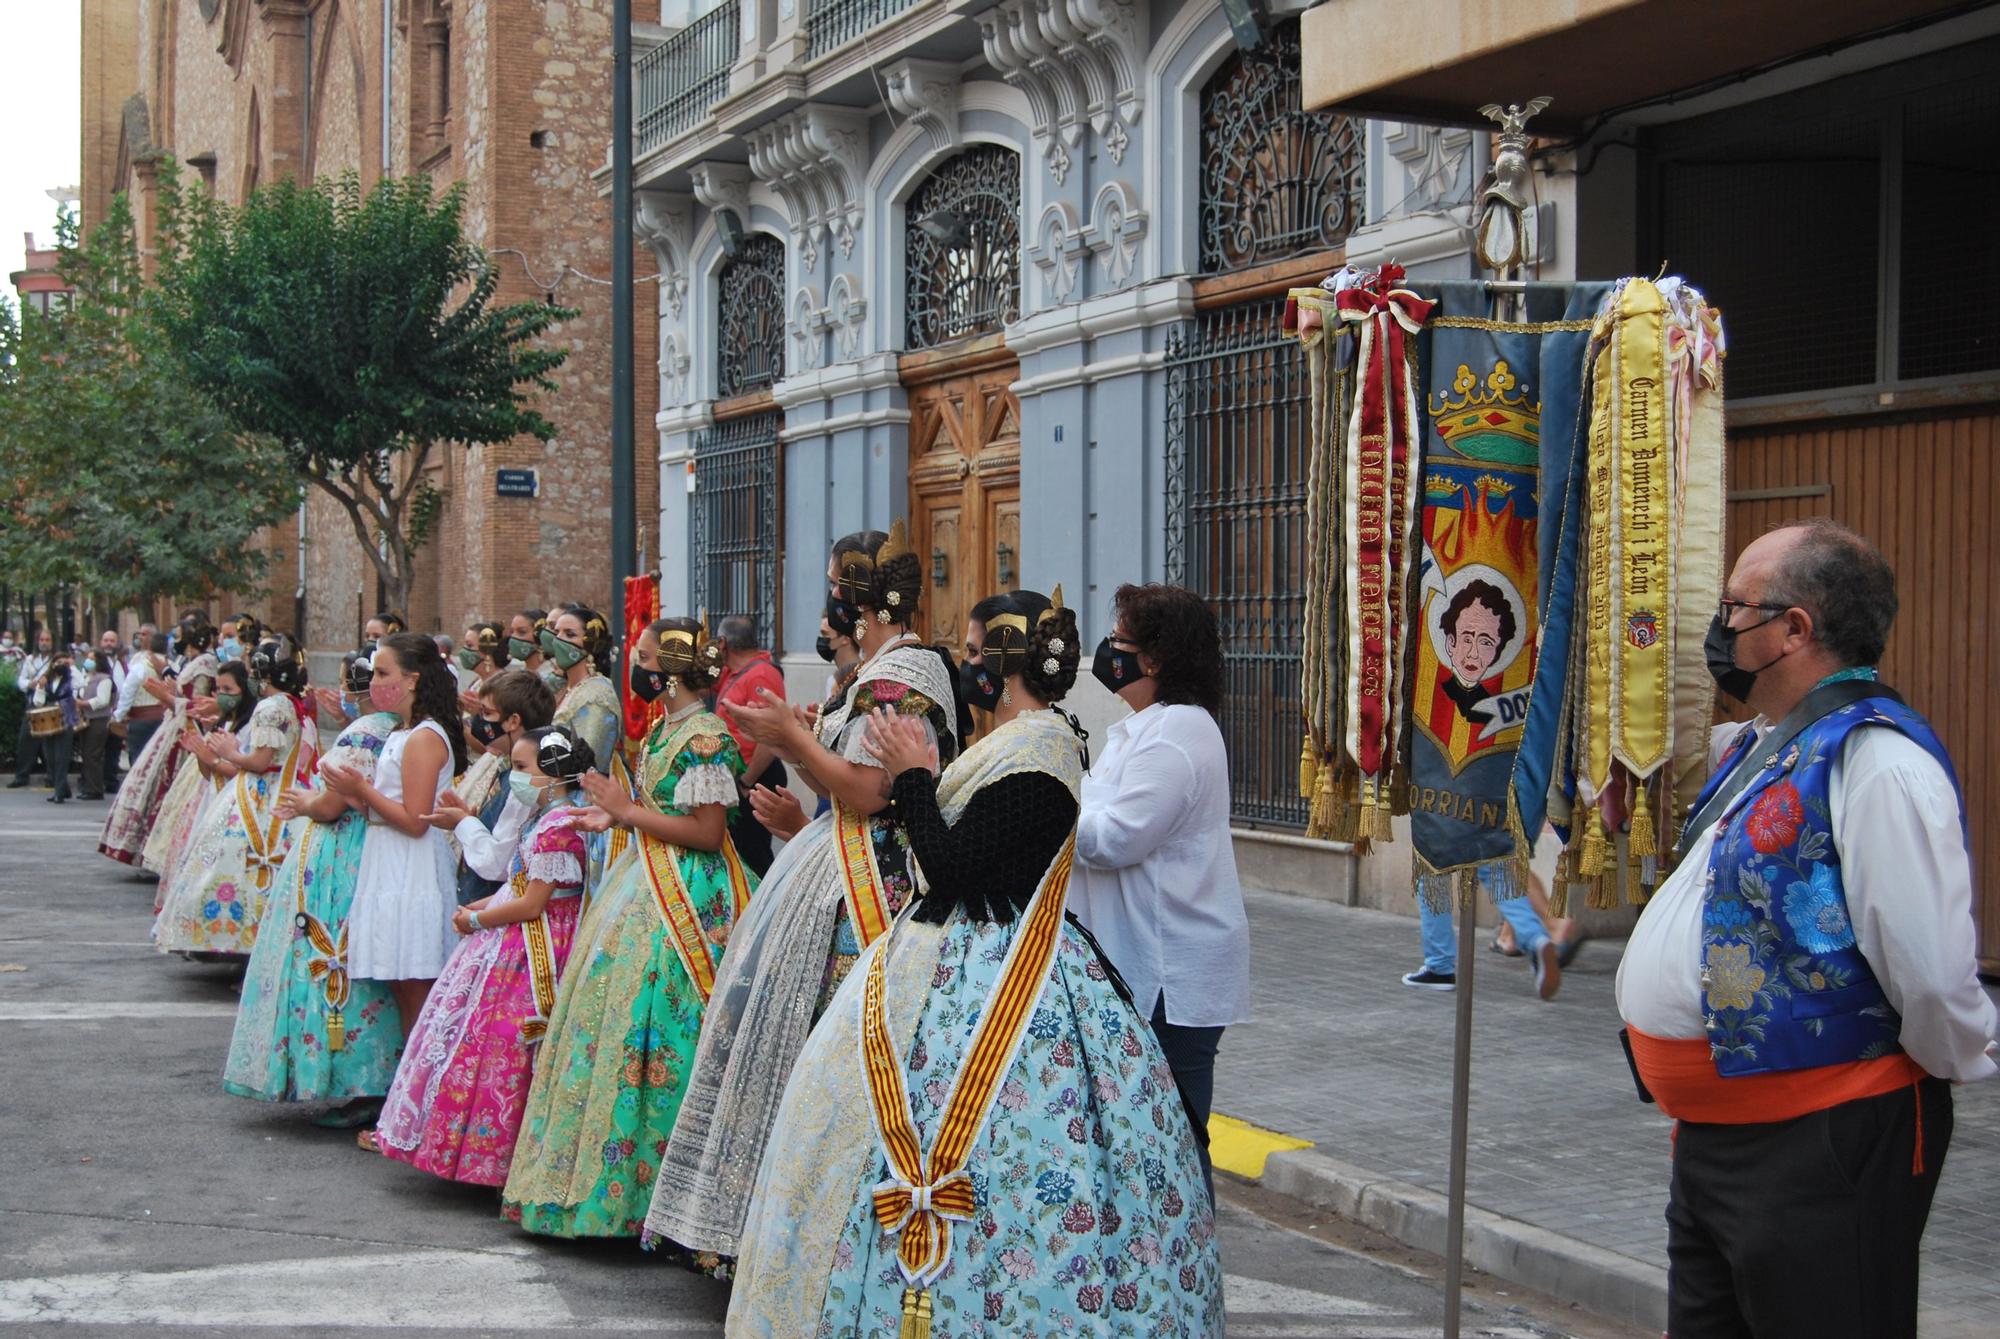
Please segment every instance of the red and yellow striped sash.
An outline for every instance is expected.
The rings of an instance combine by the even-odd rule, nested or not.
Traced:
[[[874,851],[869,817],[856,812],[837,800],[835,806],[837,847],[844,883],[846,909],[860,946],[864,948],[887,931],[891,920]]]
[[[950,1258],[953,1222],[969,1222],[976,1208],[966,1163],[1018,1048],[1048,975],[1059,940],[1074,849],[1073,833],[1027,908],[958,1073],[954,1076],[931,1152],[925,1158],[910,1110],[904,1072],[890,1040],[885,1011],[887,944],[880,946],[869,965],[862,1000],[861,1050],[877,1131],[890,1165],[890,1175],[873,1188],[875,1215],[885,1231],[899,1237],[898,1266],[909,1286],[905,1294],[905,1336],[928,1333],[928,1284],[942,1274]]]
[[[300,908],[295,923],[307,940],[314,954],[307,961],[308,976],[320,983],[328,1053],[338,1053],[344,1049],[346,1029],[344,1011],[351,997],[351,980],[347,969],[348,927],[343,920],[336,938],[325,924],[304,910],[306,876],[311,856],[311,847],[319,833],[315,823],[304,833],[296,878],[296,892]]]
[[[682,966],[705,1004],[714,988],[715,963],[678,865],[679,848],[640,833],[641,858],[654,900]]]

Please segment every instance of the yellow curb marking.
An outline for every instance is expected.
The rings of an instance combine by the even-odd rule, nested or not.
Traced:
[[[1273,1153],[1314,1147],[1313,1142],[1269,1130],[1229,1116],[1212,1113],[1209,1120],[1210,1154],[1215,1167],[1252,1180],[1260,1179],[1264,1173],[1267,1159]]]

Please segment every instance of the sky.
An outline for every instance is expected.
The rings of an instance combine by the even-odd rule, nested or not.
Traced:
[[[5,74],[0,74],[0,125],[8,128],[0,146],[0,277],[24,267],[23,231],[32,231],[41,245],[53,244],[56,203],[45,193],[52,188],[78,185],[80,174],[80,0],[0,0],[0,51],[7,54]]]

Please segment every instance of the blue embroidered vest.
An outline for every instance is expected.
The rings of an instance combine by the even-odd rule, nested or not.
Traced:
[[[1759,771],[1723,813],[1724,829],[1711,849],[1702,922],[1702,998],[1712,1055],[1722,1076],[1807,1069],[1900,1053],[1900,1019],[1856,945],[1831,825],[1830,776],[1849,734],[1862,727],[1897,728],[1937,760],[1957,789],[1956,775],[1943,745],[1920,715],[1887,697],[1872,697],[1840,707],[1805,729],[1777,755],[1748,760]],[[1710,779],[1710,789],[1719,785],[1730,769],[1725,765]]]

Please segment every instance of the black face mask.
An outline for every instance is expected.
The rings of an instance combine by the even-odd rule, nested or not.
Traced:
[[[968,706],[990,712],[997,707],[1000,701],[1003,685],[981,664],[966,661],[960,664],[959,671],[961,690]]]
[[[361,649],[364,655],[372,656],[377,649],[379,643],[374,639],[366,639],[362,644]]]
[[[629,682],[632,692],[642,701],[650,703],[662,695],[667,689],[668,676],[659,671],[647,669],[634,660],[629,671]]]
[[[1765,625],[1761,623],[1745,630],[1728,627],[1724,611],[1718,610],[1712,621],[1704,640],[1705,659],[1709,672],[1722,692],[1740,702],[1747,704],[1757,676],[1784,658],[1784,652],[1757,669],[1746,669],[1735,664],[1734,653],[1736,640],[1743,633]],[[1764,621],[1769,622],[1782,615],[1780,611]]]
[[[823,662],[832,663],[834,659],[834,652],[830,638],[822,634],[816,639],[815,646],[816,653]]]
[[[501,738],[505,733],[503,722],[486,718],[482,715],[475,714],[470,718],[469,729],[475,739],[483,747],[488,747]]]
[[[860,619],[859,608],[835,594],[829,593],[824,608],[825,619],[833,629],[845,636],[850,636]]]
[[[1144,677],[1137,653],[1118,650],[1109,636],[1100,642],[1093,661],[1092,672],[1094,678],[1115,694]]]

